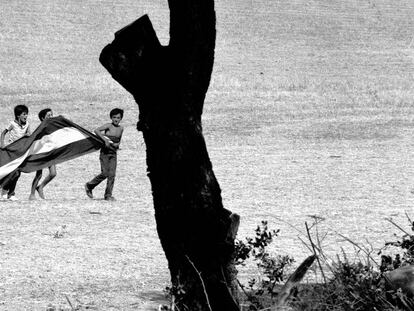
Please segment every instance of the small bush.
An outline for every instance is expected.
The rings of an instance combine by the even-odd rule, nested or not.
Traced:
[[[341,261],[335,264],[334,273],[328,281],[320,286],[311,287],[304,295],[300,293],[297,295],[302,298],[297,298],[293,304],[300,310],[357,310],[395,310],[386,308],[387,304],[384,292],[383,284],[379,273],[375,272],[373,268],[360,262],[352,263],[345,261]]]
[[[353,261],[348,260],[344,253],[341,259],[339,255],[333,263],[325,262],[330,272],[324,282],[298,285],[297,290],[293,292],[289,305],[292,310],[311,311],[364,311],[368,310],[379,311],[396,311],[403,310],[412,311],[413,301],[400,291],[392,289],[382,276],[382,273],[405,265],[414,263],[414,235],[404,231],[404,235],[395,242],[387,242],[382,252],[392,247],[394,252],[394,256],[382,255],[380,265],[375,262],[369,252],[364,260],[357,259]],[[267,222],[263,221],[256,229],[254,238],[247,238],[245,242],[236,241],[236,265],[244,265],[249,259],[255,262],[259,271],[257,278],[251,278],[246,285],[241,284],[242,289],[246,296],[248,310],[260,310],[270,306],[276,301],[279,289],[286,279],[286,270],[294,262],[290,256],[271,256],[267,249],[280,231],[268,230]],[[320,252],[319,260],[328,260],[322,252],[322,246],[317,244],[316,250]],[[410,221],[411,228],[414,232],[414,223]]]
[[[294,260],[291,256],[283,255],[272,256],[268,251],[268,246],[272,243],[274,238],[278,236],[279,230],[269,230],[266,221],[262,221],[261,225],[257,226],[254,238],[247,237],[245,241],[235,240],[235,247],[236,251],[235,260],[236,265],[245,265],[249,259],[255,263],[259,271],[259,277],[248,279],[248,284],[239,284],[243,291],[249,304],[248,306],[249,310],[259,310],[273,303],[277,295],[277,290],[280,284],[286,280],[286,269],[290,267]]]
[[[382,254],[381,259],[381,272],[390,271],[403,266],[408,265],[414,265],[414,221],[411,221],[409,217],[407,216],[411,226],[411,234],[407,232],[395,224],[403,232],[403,236],[399,239],[397,241],[387,242],[384,247],[378,254]],[[384,252],[390,250],[398,253],[392,255],[385,255]],[[393,224],[392,220],[388,220]]]
[[[382,276],[383,272],[390,271],[404,265],[413,263],[414,235],[411,235],[404,231],[403,237],[395,242],[386,243],[385,247],[378,253],[380,254],[386,249],[392,247],[395,253],[394,256],[382,255],[380,265],[376,264],[369,253],[365,262],[359,261],[350,262],[344,254],[342,259],[338,258],[330,267],[331,277],[321,284],[315,284],[311,286],[302,287],[291,304],[295,309],[300,310],[343,311],[353,310],[357,311],[374,310],[382,311],[413,310],[411,306],[412,300],[399,290],[391,289],[389,285]],[[414,231],[414,224],[410,220],[412,230]]]

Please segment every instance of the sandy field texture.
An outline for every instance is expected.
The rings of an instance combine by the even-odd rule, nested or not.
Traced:
[[[405,212],[413,216],[414,120],[414,3],[410,0],[298,0],[284,1],[220,0],[216,2],[217,18],[217,40],[215,66],[203,116],[203,129],[216,176],[221,186],[224,206],[242,216],[238,238],[250,237],[261,220],[268,220],[270,228],[282,230],[271,250],[276,254],[290,254],[300,263],[310,253],[297,238],[305,234],[305,222],[311,223],[315,216],[323,218],[318,230],[325,236],[323,244],[326,253],[333,258],[343,250],[351,255],[356,252],[339,234],[377,249],[399,231],[385,218],[391,218],[408,230]],[[102,201],[104,186],[97,187],[94,200],[87,199],[83,189],[83,184],[99,172],[99,154],[95,153],[58,165],[56,178],[45,189],[46,200],[28,201],[33,174],[23,174],[17,186],[18,202],[0,202],[0,311],[45,311],[48,305],[65,310],[155,310],[164,299],[163,290],[169,283],[169,270],[156,233],[150,184],[146,175],[145,148],[141,134],[135,128],[139,110],[132,97],[112,79],[98,61],[99,53],[106,44],[112,41],[114,32],[144,14],[149,14],[161,42],[168,45],[168,1],[132,0],[8,0],[0,2],[0,125],[3,129],[13,117],[13,106],[23,103],[30,108],[29,122],[36,128],[38,111],[47,107],[90,130],[109,121],[108,112],[116,106],[125,110],[123,141],[118,156],[118,168],[114,192],[117,202]],[[247,268],[239,272],[242,279],[255,274],[256,270]]]

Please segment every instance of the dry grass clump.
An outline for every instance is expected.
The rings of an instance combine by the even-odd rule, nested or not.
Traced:
[[[315,263],[314,272],[318,273],[319,281],[315,279],[299,285],[290,293],[289,309],[294,310],[343,311],[352,310],[379,310],[383,311],[414,310],[413,292],[400,284],[396,284],[387,273],[413,264],[414,258],[414,234],[406,231],[391,220],[388,220],[403,231],[403,236],[395,242],[389,242],[375,255],[371,246],[362,246],[343,236],[341,236],[355,247],[355,258],[350,260],[345,252],[331,260],[324,254],[322,245],[323,239],[318,233],[317,226],[323,219],[315,218],[315,222],[310,226],[306,225],[308,241],[302,240],[310,251],[318,256],[317,266]],[[247,284],[239,284],[243,294],[242,305],[242,310],[279,310],[275,306],[280,298],[282,286],[294,260],[288,256],[272,256],[268,251],[268,247],[280,231],[268,230],[266,221],[256,228],[255,238],[247,238],[245,242],[237,241],[236,246],[237,251],[236,264],[244,266],[250,258],[256,265],[258,274],[248,280]],[[414,232],[414,223],[408,217],[412,231]],[[380,264],[375,256],[381,255]]]

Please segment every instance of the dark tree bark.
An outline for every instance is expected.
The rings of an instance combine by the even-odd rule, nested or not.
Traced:
[[[236,295],[235,277],[236,271],[233,264],[234,240],[239,222],[239,216],[225,209],[222,204],[221,191],[213,171],[202,132],[201,118],[205,96],[210,82],[214,59],[215,37],[215,21],[214,0],[169,0],[170,14],[170,44],[165,47],[160,45],[148,17],[144,16],[116,33],[114,41],[103,49],[99,60],[113,77],[132,94],[138,104],[140,113],[137,128],[142,131],[146,146],[148,176],[151,182],[158,234],[168,261],[173,287],[182,289],[186,293],[175,298],[180,310],[221,310],[226,311],[239,310]]]

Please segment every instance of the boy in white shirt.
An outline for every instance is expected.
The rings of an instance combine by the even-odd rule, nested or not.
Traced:
[[[6,147],[4,142],[6,134],[8,133],[8,145],[24,136],[30,136],[31,133],[29,124],[27,120],[29,110],[27,106],[23,105],[17,105],[14,109],[15,120],[11,121],[6,129],[1,133],[0,140],[0,147],[2,148]],[[21,173],[18,169],[10,174],[3,180],[1,198],[10,200],[14,201],[18,199],[15,196],[15,192],[16,185]]]

